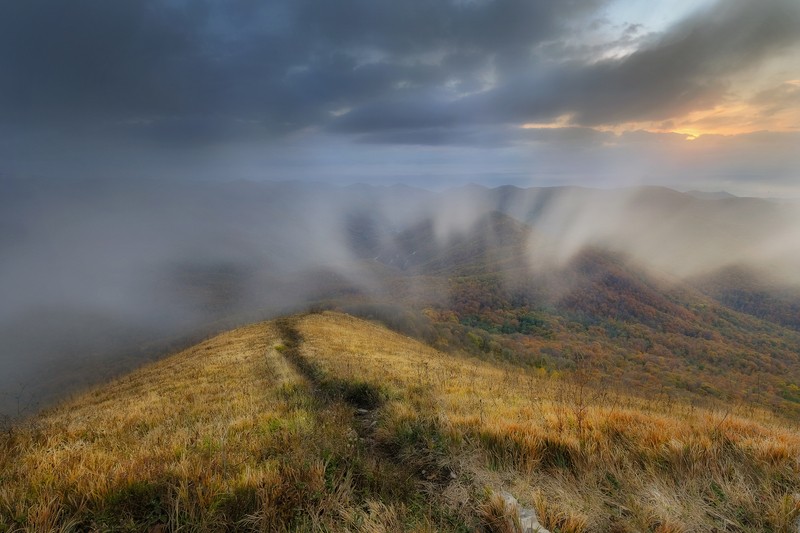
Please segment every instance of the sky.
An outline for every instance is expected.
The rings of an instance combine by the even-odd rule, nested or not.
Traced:
[[[340,183],[406,184],[437,189],[473,182],[489,185],[541,186],[575,184],[604,188],[653,183],[683,190],[722,190],[749,196],[800,197],[800,4],[797,0],[403,0],[144,0],[133,2],[30,0],[0,3],[0,178],[235,180],[306,180]]]

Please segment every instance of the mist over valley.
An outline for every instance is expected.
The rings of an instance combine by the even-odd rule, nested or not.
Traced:
[[[645,187],[606,190],[577,187],[528,188],[468,186],[436,192],[405,186],[339,186],[316,183],[277,183],[81,182],[62,185],[34,180],[4,182],[2,286],[4,297],[0,323],[5,342],[1,354],[5,413],[43,402],[124,371],[210,333],[235,325],[319,306],[351,309],[435,340],[435,323],[424,312],[453,310],[470,280],[489,281],[516,305],[486,294],[476,296],[480,309],[523,308],[585,328],[598,321],[648,322],[631,310],[643,296],[627,283],[608,288],[616,302],[601,309],[582,308],[595,297],[593,284],[604,284],[619,270],[686,312],[706,302],[762,321],[796,343],[800,245],[797,203],[738,197],[702,198],[665,188]],[[536,351],[514,357],[526,364],[564,366],[563,357],[546,362]],[[480,313],[458,313],[461,326],[473,326]],[[498,334],[503,320],[476,329]],[[626,358],[637,351],[626,348]]]

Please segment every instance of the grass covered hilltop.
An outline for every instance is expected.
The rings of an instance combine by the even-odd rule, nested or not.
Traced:
[[[579,371],[567,379],[436,350],[373,323],[327,311],[237,328],[89,392],[5,432],[0,439],[0,531],[387,531],[514,531],[516,513],[499,498],[500,491],[509,491],[551,531],[792,531],[800,514],[800,435],[794,426],[758,411],[706,411],[678,401],[650,401],[592,387],[592,377]]]

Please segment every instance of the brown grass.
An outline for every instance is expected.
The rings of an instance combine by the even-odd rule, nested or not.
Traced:
[[[761,411],[749,419],[734,412],[710,412],[682,404],[658,404],[593,390],[584,404],[578,406],[576,386],[567,379],[553,380],[475,360],[448,355],[349,316],[327,314],[306,316],[298,326],[305,336],[305,353],[331,374],[355,377],[387,388],[391,401],[384,407],[379,434],[386,443],[401,443],[412,427],[431,428],[443,437],[446,449],[439,458],[458,473],[453,485],[468,484],[469,488],[448,487],[444,494],[474,495],[487,486],[508,488],[524,503],[538,506],[544,526],[561,531],[692,531],[713,529],[788,531],[800,513],[800,436],[795,428],[784,427]]]
[[[325,530],[368,531],[501,530],[509,524],[493,494],[503,487],[537,510],[541,523],[553,531],[790,531],[800,512],[800,434],[761,413],[710,412],[682,404],[658,404],[593,389],[578,402],[574,383],[442,353],[371,323],[334,313],[305,315],[281,326],[268,322],[234,330],[88,393],[30,421],[0,439],[0,531],[139,530]],[[301,335],[296,343],[285,336],[287,324]],[[365,413],[356,410],[367,397]]]

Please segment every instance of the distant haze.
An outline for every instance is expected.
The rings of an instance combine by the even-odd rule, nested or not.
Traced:
[[[797,204],[731,197],[704,199],[663,188],[604,190],[568,187],[535,189],[466,187],[439,192],[407,187],[337,186],[307,183],[252,183],[192,184],[160,181],[59,183],[28,180],[4,182],[0,209],[0,293],[0,330],[4,340],[0,354],[0,374],[7,404],[26,385],[63,377],[68,368],[86,366],[109,372],[153,356],[178,338],[303,308],[310,303],[353,289],[375,297],[392,296],[391,282],[417,251],[446,246],[491,213],[502,212],[533,228],[524,250],[530,270],[557,268],[589,245],[617,251],[658,276],[676,279],[708,274],[736,264],[751,267],[789,286],[800,282],[800,211]],[[423,222],[430,223],[431,235],[412,242],[401,235]],[[91,378],[75,370],[75,384]],[[434,294],[419,280],[421,294]]]

